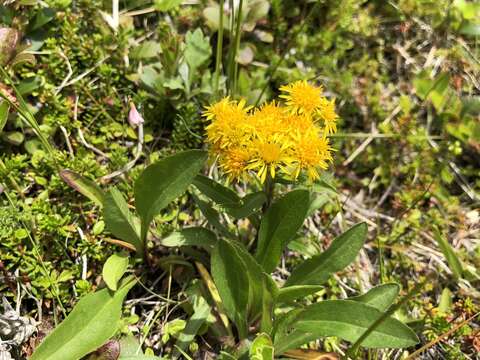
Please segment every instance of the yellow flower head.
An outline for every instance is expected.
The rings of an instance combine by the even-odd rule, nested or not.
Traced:
[[[250,107],[245,107],[245,99],[238,102],[232,101],[228,98],[224,98],[219,102],[206,108],[206,110],[202,115],[212,122],[206,127],[208,141],[216,148],[222,149],[234,144],[244,136],[243,129],[237,124],[244,122]]]
[[[257,139],[252,143],[252,150],[253,156],[247,168],[256,172],[262,183],[265,181],[268,174],[272,179],[276,177],[276,172],[280,170],[286,173],[286,167],[291,164],[293,160],[289,155],[290,151],[289,150],[290,145],[287,139],[280,135],[276,136],[274,135],[271,140]]]
[[[226,175],[228,182],[230,182],[236,179],[244,179],[247,174],[246,171],[247,166],[251,158],[250,152],[246,148],[242,147],[231,147],[225,151],[222,155],[219,160],[220,166]]]
[[[280,88],[286,94],[279,96],[286,100],[284,104],[275,102],[268,103],[256,109],[247,106],[244,100],[236,102],[227,97],[208,107],[202,115],[210,122],[206,127],[207,143],[211,146],[211,151],[219,160],[219,165],[229,181],[248,180],[255,175],[263,184],[268,178],[272,179],[280,175],[296,180],[303,171],[311,182],[318,179],[322,170],[326,169],[333,158],[328,136],[336,132],[337,117],[334,100],[329,100],[322,96],[322,88],[313,86],[304,81],[298,81]]]
[[[280,90],[285,93],[279,96],[286,100],[286,105],[290,108],[292,112],[310,115],[316,110],[320,108],[323,90],[322,87],[317,87],[309,84],[306,80],[301,81],[297,81],[291,84],[280,87]]]
[[[317,113],[324,122],[325,131],[325,135],[333,134],[337,132],[336,121],[337,123],[338,116],[335,111],[335,99],[329,100],[322,98],[320,107]]]

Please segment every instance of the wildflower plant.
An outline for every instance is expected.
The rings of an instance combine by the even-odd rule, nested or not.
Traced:
[[[300,81],[281,87],[280,100],[253,109],[243,100],[223,99],[207,107],[204,116],[208,122],[206,135],[211,157],[216,159],[227,180],[225,185],[200,173],[207,162],[208,152],[201,150],[190,150],[167,157],[149,166],[140,174],[135,183],[135,212],[131,211],[123,195],[114,187],[105,192],[94,184],[65,169],[61,175],[70,185],[102,206],[106,227],[116,239],[110,241],[137,255],[135,260],[124,252],[112,255],[103,266],[103,278],[111,294],[104,289],[86,296],[56,330],[40,345],[32,356],[33,360],[60,359],[73,348],[78,356],[87,355],[113,334],[102,327],[119,320],[121,301],[136,281],[124,274],[142,259],[151,267],[155,265],[148,253],[155,238],[165,248],[176,248],[194,263],[202,282],[192,304],[194,311],[184,328],[191,342],[199,329],[207,327],[232,358],[252,358],[271,359],[275,356],[295,357],[296,349],[320,338],[334,336],[352,343],[348,354],[354,358],[360,345],[370,348],[401,348],[415,345],[418,341],[414,332],[392,315],[399,305],[392,305],[399,292],[398,284],[383,284],[369,290],[366,294],[342,300],[326,300],[317,295],[331,276],[351,264],[363,246],[367,235],[366,223],[357,224],[336,238],[326,250],[301,262],[286,276],[274,276],[290,241],[304,232],[303,223],[317,209],[312,185],[333,160],[329,138],[338,128],[334,101],[323,96],[322,88]],[[179,229],[165,237],[155,226],[161,219],[157,216],[175,199],[188,191],[206,220],[205,225]],[[189,343],[185,334],[177,339],[175,358],[187,351]],[[243,196],[227,184],[244,182],[246,192]],[[88,327],[100,329],[93,339]],[[91,320],[88,324],[82,320],[86,315]],[[95,304],[89,312],[85,306]],[[68,342],[68,349],[60,344]],[[246,343],[252,346],[238,346]]]

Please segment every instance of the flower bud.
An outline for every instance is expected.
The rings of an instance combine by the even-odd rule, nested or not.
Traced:
[[[134,103],[132,102],[131,101],[130,106],[129,116],[128,120],[131,126],[135,128],[136,127],[139,125],[144,123],[144,119],[143,118],[140,114],[136,108]]]

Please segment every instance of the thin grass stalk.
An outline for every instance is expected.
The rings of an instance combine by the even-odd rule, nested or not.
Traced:
[[[254,107],[258,106],[260,101],[269,85],[269,84],[279,67],[285,59],[289,51],[292,47],[294,43],[294,39],[303,31],[306,25],[310,20],[312,16],[321,3],[321,1],[317,0],[317,1],[302,22],[299,28],[292,35],[288,41],[286,46],[279,60],[274,64],[269,72],[267,80],[260,93],[256,101]]]
[[[243,6],[243,0],[240,0],[237,17],[236,21],[235,44],[235,50],[233,56],[233,76],[232,97],[236,97],[235,96],[237,89],[238,66],[237,57],[239,51],[241,35],[242,14]]]
[[[215,95],[218,99],[219,95],[219,90],[220,70],[222,61],[223,45],[223,34],[224,30],[223,26],[224,18],[224,0],[220,0],[219,6],[219,25],[217,43],[216,55],[215,78]]]
[[[19,114],[21,119],[31,127],[35,132],[37,136],[40,140],[42,144],[45,149],[49,154],[53,160],[56,166],[58,166],[54,153],[54,149],[53,148],[41,130],[39,125],[34,116],[29,109],[23,97],[13,83],[12,79],[10,77],[3,67],[0,67],[0,71],[3,76],[8,82],[11,87],[14,91],[19,105],[12,101],[4,94],[0,91],[0,97],[6,100]]]
[[[443,334],[439,336],[435,339],[431,341],[414,352],[408,356],[405,360],[411,360],[418,359],[419,355],[447,337],[456,332],[456,331],[470,322],[480,314],[479,311],[455,326]]]
[[[234,48],[232,45],[232,38],[234,33],[235,23],[235,15],[234,0],[229,0],[230,15],[229,38],[229,47],[227,63],[227,91],[229,95],[231,95],[232,85],[232,78],[231,73],[233,53],[234,52]]]

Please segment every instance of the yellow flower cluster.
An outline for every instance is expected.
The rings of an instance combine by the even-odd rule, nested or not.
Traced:
[[[299,81],[281,87],[282,94],[280,98],[285,100],[284,104],[272,102],[255,109],[246,105],[244,100],[236,101],[226,98],[206,108],[204,115],[210,122],[206,128],[208,142],[214,155],[218,156],[220,166],[229,180],[246,180],[253,174],[257,175],[262,183],[269,177],[274,178],[278,173],[287,178],[296,180],[303,170],[311,181],[318,179],[320,171],[327,168],[332,159],[328,136],[337,131],[336,124],[338,117],[336,113],[334,100],[329,100],[323,96],[322,88],[314,86],[304,81]]]

